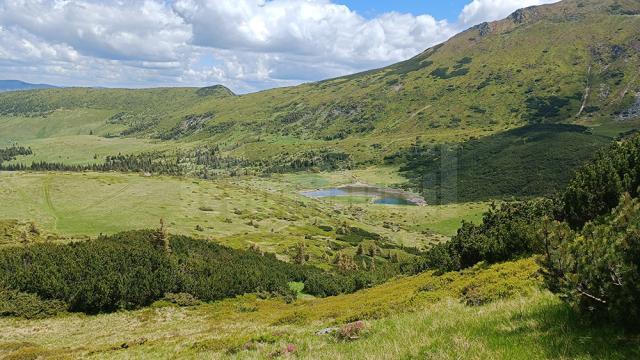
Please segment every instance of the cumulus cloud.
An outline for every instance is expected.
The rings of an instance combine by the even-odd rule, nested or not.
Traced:
[[[0,0],[0,77],[69,85],[129,86],[133,87],[183,85],[199,86],[220,82],[240,92],[246,92],[342,75],[389,64],[406,59],[446,39],[470,24],[499,18],[520,7],[550,2],[546,0],[474,0],[464,8],[457,23],[436,19],[429,15],[415,15],[391,12],[367,19],[343,5],[328,0],[5,0]]]
[[[380,61],[397,60],[409,56],[435,42],[444,40],[454,32],[446,21],[438,21],[428,15],[415,16],[395,13],[389,13],[370,20],[366,20],[345,6],[334,4],[327,0],[277,0],[273,1],[255,0],[177,0],[174,6],[177,13],[193,26],[194,44],[207,47],[266,53],[277,53],[312,56],[320,56],[346,62]]]
[[[530,6],[540,5],[558,2],[560,0],[473,0],[470,4],[466,5],[462,11],[459,17],[460,22],[465,25],[474,25],[482,22],[499,20],[507,16],[517,9]]]

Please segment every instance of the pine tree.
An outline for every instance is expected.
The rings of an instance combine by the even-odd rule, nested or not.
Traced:
[[[364,254],[364,249],[362,245],[363,244],[359,244],[357,248],[357,250],[356,254],[359,256],[363,256]]]

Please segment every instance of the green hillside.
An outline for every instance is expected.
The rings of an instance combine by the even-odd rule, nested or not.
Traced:
[[[334,148],[351,154],[357,162],[376,160],[408,146],[418,137],[426,141],[461,141],[533,123],[575,122],[595,126],[617,119],[628,121],[640,86],[636,70],[640,64],[640,41],[638,33],[640,5],[636,1],[606,0],[568,0],[555,4],[522,10],[501,21],[479,25],[407,61],[381,69],[325,81],[237,96],[224,87],[138,90],[110,89],[60,89],[0,94],[0,121],[14,120],[27,130],[31,120],[24,117],[64,117],[63,123],[75,118],[91,118],[91,122],[80,127],[71,124],[70,128],[105,136],[169,139],[191,142],[197,140],[221,144],[232,156],[263,160],[283,151],[296,152],[312,148]],[[41,125],[34,125],[31,137],[47,136]]]
[[[576,169],[589,160],[603,147],[612,140],[607,137],[593,134],[584,126],[560,124],[536,124],[477,139],[469,140],[461,144],[428,145],[420,143],[388,160],[402,163],[400,171],[410,179],[410,187],[421,191],[429,203],[439,203],[464,202],[510,197],[549,196],[566,186]]]

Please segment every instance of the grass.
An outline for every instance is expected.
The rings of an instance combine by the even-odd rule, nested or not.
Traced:
[[[165,219],[171,232],[209,239],[237,248],[245,248],[255,243],[261,250],[275,253],[287,260],[294,252],[294,247],[300,242],[308,244],[312,264],[325,265],[333,256],[333,251],[327,250],[336,239],[336,231],[343,222],[380,235],[392,244],[424,248],[435,242],[443,241],[455,232],[455,228],[462,219],[475,220],[486,204],[462,204],[442,206],[388,206],[371,204],[367,201],[338,203],[306,198],[295,191],[284,181],[288,176],[265,179],[251,177],[212,181],[160,176],[145,177],[139,174],[93,173],[0,173],[0,194],[4,205],[0,210],[0,219],[21,221],[23,229],[33,221],[43,233],[65,238],[94,237],[101,233],[111,234],[126,230],[158,227],[161,218]],[[327,183],[346,181],[352,172],[336,174],[314,174],[313,179],[328,179]],[[355,253],[354,244],[344,244],[346,252]],[[330,226],[330,231],[320,229],[321,225]],[[23,233],[16,229],[12,234]]]
[[[93,316],[79,315],[64,315],[54,318],[28,321],[0,317],[0,356],[11,357],[41,356],[55,358],[81,357],[86,358],[231,358],[240,359],[269,358],[289,344],[294,344],[296,351],[294,356],[305,359],[400,358],[465,358],[482,359],[633,358],[638,356],[640,339],[613,328],[594,326],[581,322],[571,310],[551,294],[537,290],[536,267],[532,259],[488,267],[478,267],[462,273],[453,273],[438,277],[428,273],[396,280],[362,292],[323,299],[301,299],[290,305],[278,299],[260,299],[253,295],[192,307],[180,308],[161,303],[149,309]],[[330,335],[315,335],[319,330],[355,320],[364,320],[367,328],[362,337],[353,341],[340,341]],[[487,304],[478,306],[465,305],[471,287],[475,289],[474,294],[502,294],[491,298]]]

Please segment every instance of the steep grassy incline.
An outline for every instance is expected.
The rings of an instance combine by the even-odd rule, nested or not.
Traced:
[[[556,4],[519,10],[505,20],[481,24],[409,60],[386,68],[315,83],[234,97],[227,88],[130,90],[64,89],[0,95],[0,113],[10,117],[57,112],[61,109],[84,110],[106,110],[103,121],[119,126],[97,129],[99,135],[149,136],[167,139],[205,140],[222,144],[233,154],[249,158],[267,158],[286,151],[299,151],[303,148],[340,148],[362,161],[378,159],[412,143],[417,135],[428,141],[459,141],[533,123],[577,122],[595,125],[615,119],[630,121],[638,114],[634,110],[640,88],[637,70],[640,63],[640,2],[629,0],[566,0]]]

